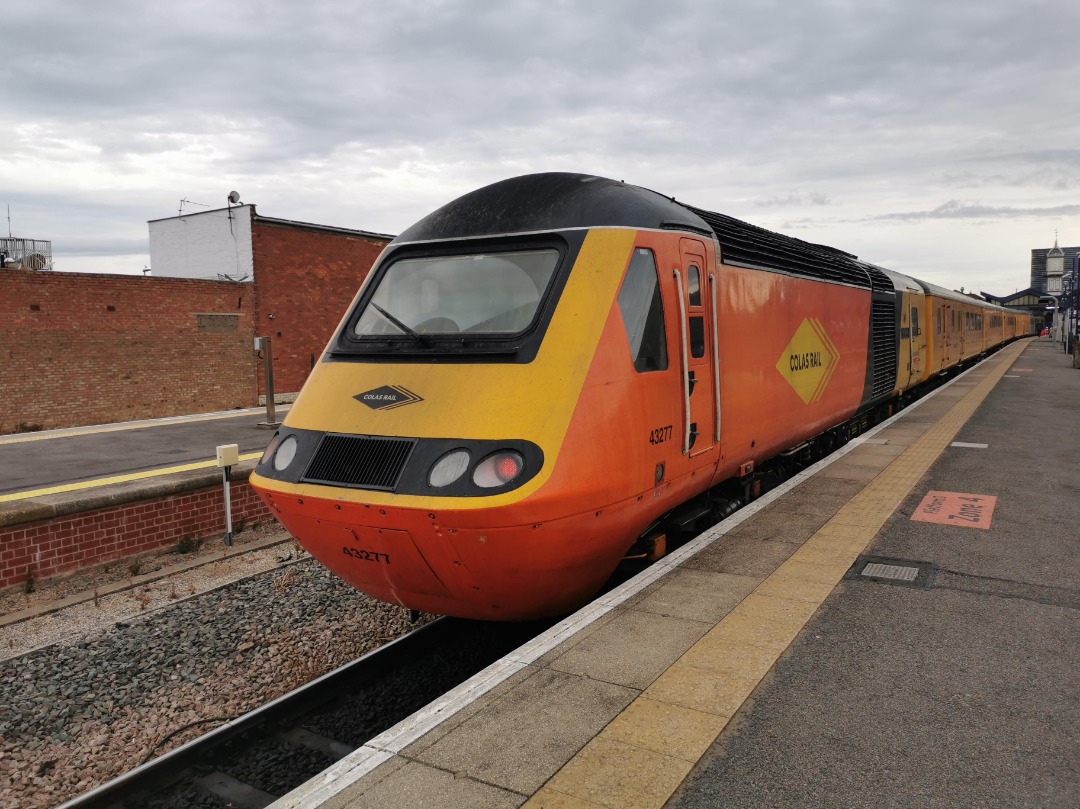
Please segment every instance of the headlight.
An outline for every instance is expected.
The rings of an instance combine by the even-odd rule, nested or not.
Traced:
[[[281,442],[273,458],[273,468],[279,472],[284,471],[291,463],[294,459],[298,448],[298,443],[296,437],[290,435]]]
[[[281,440],[281,435],[276,431],[265,450],[259,461],[260,464],[264,464],[268,463],[278,446]]]
[[[431,468],[428,478],[429,485],[435,488],[441,488],[451,484],[458,480],[467,470],[470,459],[470,453],[463,449],[458,449],[448,453],[440,458]]]
[[[487,457],[479,463],[473,473],[472,480],[475,485],[482,488],[493,488],[505,485],[521,474],[524,468],[524,459],[519,453],[510,451],[502,451]]]

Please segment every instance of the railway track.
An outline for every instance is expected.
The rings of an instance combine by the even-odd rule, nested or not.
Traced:
[[[208,733],[63,805],[59,809],[222,809],[240,807],[260,809],[317,774],[359,746],[438,697],[548,627],[552,623],[496,624],[441,618],[251,712],[228,721]]]

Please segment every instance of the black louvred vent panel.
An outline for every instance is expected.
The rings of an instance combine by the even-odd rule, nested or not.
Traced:
[[[348,487],[393,491],[396,486],[416,440],[412,439],[330,434],[326,434],[320,444],[300,481]]]
[[[892,295],[895,288],[893,282],[885,272],[871,265],[865,265],[867,271],[871,280],[871,288],[874,293],[883,292]]]
[[[897,364],[897,344],[895,314],[895,303],[891,301],[873,301],[872,306],[873,377],[872,397],[876,398],[890,393],[895,388]]]
[[[780,271],[799,276],[864,288],[877,288],[869,266],[853,255],[824,245],[814,244],[766,230],[725,215],[686,205],[687,209],[696,214],[712,228],[719,242],[722,261],[727,264]]]

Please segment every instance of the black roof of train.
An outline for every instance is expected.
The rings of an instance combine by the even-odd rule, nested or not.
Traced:
[[[892,283],[882,271],[840,250],[775,233],[718,213],[686,205],[651,190],[605,178],[573,173],[541,173],[507,179],[461,196],[412,225],[394,240],[398,243],[594,227],[682,230],[716,236],[725,264],[783,272],[867,288],[893,290]]]
[[[643,188],[604,178],[572,173],[543,173],[510,178],[465,194],[433,212],[403,232],[396,241],[418,241],[607,226],[611,227],[687,229],[701,233],[711,232],[707,224],[683,206],[666,197]]]

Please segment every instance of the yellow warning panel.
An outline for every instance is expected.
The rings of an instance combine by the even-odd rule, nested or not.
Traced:
[[[996,503],[996,496],[951,492],[929,491],[910,519],[917,521],[986,529],[990,527],[993,513]]]
[[[808,318],[803,321],[782,354],[775,367],[808,406],[821,398],[838,363],[839,353],[820,321],[815,318]]]

